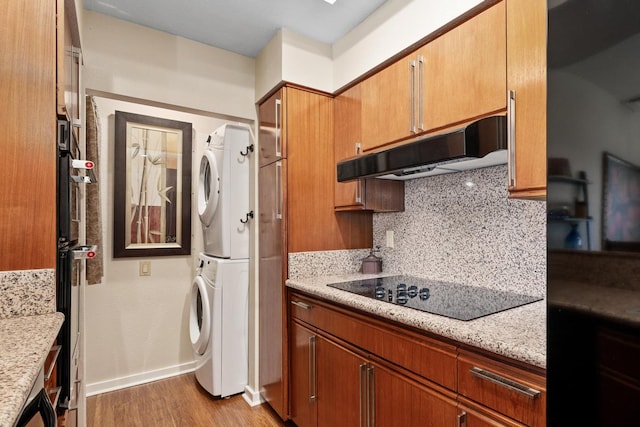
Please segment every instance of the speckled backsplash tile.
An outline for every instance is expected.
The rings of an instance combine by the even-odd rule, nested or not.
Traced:
[[[350,273],[358,272],[361,265],[361,259],[370,254],[368,249],[361,250],[344,250],[290,253],[288,258],[289,266],[289,278],[295,279],[311,277]]]
[[[56,311],[55,274],[55,269],[39,269],[36,270],[4,271],[0,272],[0,318],[5,318],[52,313]]]
[[[374,245],[382,245],[383,270],[416,275],[434,279],[542,296],[546,294],[546,207],[544,202],[508,199],[506,165],[406,181],[405,196],[405,211],[400,213],[382,213],[373,215]],[[394,230],[395,248],[385,248],[385,230]]]

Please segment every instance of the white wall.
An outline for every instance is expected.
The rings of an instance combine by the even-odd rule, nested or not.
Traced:
[[[344,37],[331,46],[311,40],[287,30],[281,30],[260,53],[256,61],[256,99],[260,99],[282,80],[310,87],[332,93],[404,49],[410,46],[465,12],[482,2],[482,0],[461,0],[454,2],[447,2],[436,0],[389,0]]]
[[[601,250],[602,206],[602,153],[606,151],[635,164],[640,164],[640,145],[637,141],[640,134],[640,112],[634,111],[621,103],[608,92],[581,77],[566,71],[550,71],[548,75],[549,108],[548,127],[548,157],[570,158],[571,171],[575,177],[578,171],[585,171],[591,183],[588,187],[589,197],[589,213],[594,219],[591,226],[592,250]],[[573,208],[572,189],[561,188],[563,184],[552,183],[548,193],[549,207],[567,204],[567,197],[569,208]],[[569,229],[563,224],[550,223],[549,234],[549,244],[553,247],[562,247],[564,238]],[[586,239],[585,231],[581,229],[581,236]],[[556,115],[552,112],[563,112]]]
[[[192,122],[198,138],[213,130],[226,119],[253,123],[256,118],[254,87],[254,60],[243,56],[85,10],[83,16],[84,83],[88,93],[169,109],[164,111],[130,105],[131,109],[142,108],[138,112]],[[105,247],[107,257],[106,274],[104,284],[87,289],[86,309],[87,339],[86,352],[88,393],[177,372],[189,367],[192,360],[191,345],[185,334],[187,307],[186,303],[194,273],[194,259],[202,248],[199,221],[195,215],[192,220],[193,252],[192,257],[175,257],[152,261],[152,277],[139,278],[137,261],[111,260],[111,246]],[[111,243],[112,197],[104,194],[105,242]],[[250,344],[250,385],[257,385],[257,371],[253,367],[258,354],[256,337]],[[252,292],[250,299],[251,308],[257,306],[254,268],[250,277]],[[255,204],[257,175],[255,169],[251,187],[251,197]],[[104,100],[103,116],[115,108],[111,100]],[[102,157],[112,172],[112,150]],[[256,321],[254,317],[250,322],[250,336],[255,337]],[[199,155],[194,153],[194,172],[199,168]],[[112,186],[112,175],[101,180],[106,185]],[[202,146],[201,138],[194,141],[194,150]],[[254,230],[251,251],[256,251]]]
[[[209,112],[255,120],[254,93],[254,59],[161,32],[89,11],[84,11],[84,47],[85,70],[84,80],[87,89]]]
[[[334,74],[333,78],[334,90],[338,89],[387,59],[418,41],[465,12],[482,2],[482,0],[463,0],[453,1],[431,0],[389,0],[359,25],[332,46],[334,65]]]
[[[222,119],[197,115],[110,99],[97,97],[96,102],[99,115],[101,153],[99,169],[102,195],[105,274],[102,284],[86,287],[86,378],[89,394],[190,369],[193,358],[188,332],[189,299],[191,284],[194,277],[198,252],[203,248],[202,234],[196,208],[196,194],[199,162],[208,134],[226,122]],[[192,174],[192,242],[190,256],[119,259],[113,259],[113,241],[114,115],[116,110],[193,123],[192,153],[185,153],[194,159]],[[151,276],[142,278],[139,274],[139,260],[151,260]]]

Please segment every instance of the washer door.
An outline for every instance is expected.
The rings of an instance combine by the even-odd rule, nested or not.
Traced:
[[[207,348],[209,342],[211,330],[211,318],[212,314],[207,293],[207,287],[203,278],[199,275],[193,280],[191,291],[191,305],[189,325],[190,331],[190,338],[194,351],[199,355],[203,355]]]
[[[206,149],[201,160],[200,166],[198,190],[198,213],[201,221],[205,226],[209,226],[212,221],[218,205],[220,189],[220,178],[215,155],[211,149]]]

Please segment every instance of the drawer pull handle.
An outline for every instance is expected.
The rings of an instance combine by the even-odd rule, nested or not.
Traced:
[[[514,381],[491,372],[474,366],[470,371],[471,374],[481,379],[483,379],[508,389],[524,395],[532,399],[538,398],[541,393],[540,391],[518,383]]]
[[[313,306],[309,304],[299,301],[294,301],[294,300],[290,303],[305,310],[309,310],[313,308]]]

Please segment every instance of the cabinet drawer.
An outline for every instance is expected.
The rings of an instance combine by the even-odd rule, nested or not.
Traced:
[[[490,359],[462,352],[458,358],[458,393],[472,400],[529,426],[545,426],[546,396],[545,379],[537,374]]]
[[[390,362],[415,373],[427,379],[452,390],[456,389],[456,362],[455,347],[446,343],[415,334],[407,330],[389,325],[372,317],[361,315],[337,308],[331,308],[319,301],[293,292],[290,297],[290,308],[292,318],[298,319]]]

